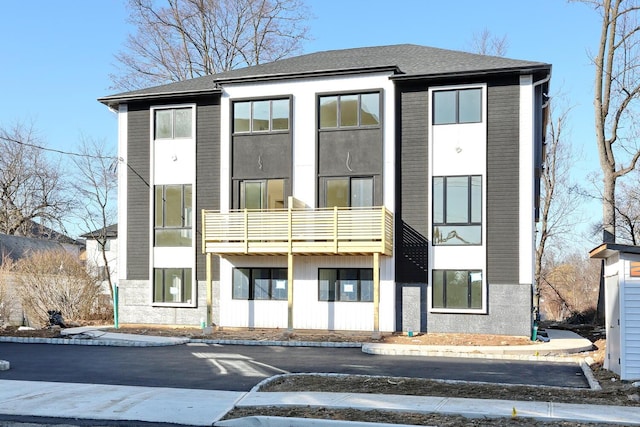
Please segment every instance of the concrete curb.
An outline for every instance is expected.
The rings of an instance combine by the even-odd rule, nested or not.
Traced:
[[[0,371],[10,370],[10,364],[9,362],[4,360],[0,360]]]
[[[0,342],[19,343],[53,344],[64,345],[76,345],[99,346],[143,347],[152,347],[178,345],[184,344],[189,342],[189,338],[179,341],[173,342],[165,341],[151,342],[116,340],[105,340],[90,338],[48,338],[26,337],[0,337]]]
[[[317,347],[340,348],[361,348],[364,344],[359,342],[327,342],[305,341],[291,341],[269,340],[245,340],[223,339],[190,339],[188,343],[200,343],[216,345],[234,345],[257,346],[271,346],[294,347]]]

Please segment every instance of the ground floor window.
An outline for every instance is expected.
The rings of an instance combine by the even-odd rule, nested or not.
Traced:
[[[287,281],[288,273],[286,268],[234,268],[233,273],[233,284],[232,295],[233,299],[256,300],[287,300],[288,291],[287,290],[288,285]]]
[[[192,281],[192,268],[154,268],[153,299],[153,303],[182,303],[191,304],[193,296]]]
[[[433,270],[432,291],[432,308],[459,309],[482,309],[482,271],[478,270]]]
[[[354,301],[369,302],[373,301],[373,270],[364,268],[363,269],[353,268],[322,268],[318,270],[319,290],[318,299],[321,301]]]

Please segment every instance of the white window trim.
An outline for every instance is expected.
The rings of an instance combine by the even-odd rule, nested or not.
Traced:
[[[175,104],[159,105],[150,107],[149,128],[149,135],[150,153],[149,160],[150,164],[149,171],[149,229],[149,288],[148,299],[150,307],[163,307],[196,308],[198,305],[197,301],[198,295],[198,284],[196,278],[195,251],[196,243],[196,211],[195,207],[196,203],[196,168],[194,164],[191,182],[175,183],[176,184],[192,184],[192,201],[193,205],[191,223],[193,224],[192,241],[192,245],[188,247],[180,247],[175,249],[190,249],[193,255],[189,265],[155,265],[154,226],[154,221],[155,207],[153,202],[155,194],[155,167],[154,163],[155,155],[155,141],[178,141],[192,140],[196,143],[197,105],[194,103],[186,103],[184,104]],[[192,290],[191,303],[185,303],[173,302],[169,303],[163,302],[154,302],[154,268],[191,268]],[[155,110],[177,109],[178,108],[192,108],[192,138],[158,139],[155,138]]]
[[[433,198],[434,156],[433,152],[434,126],[441,128],[450,127],[466,127],[482,125],[487,129],[488,123],[488,108],[487,95],[488,91],[486,83],[437,86],[430,87],[428,91],[428,112],[427,116],[429,145],[429,160],[427,181],[428,194],[427,198],[428,216],[429,261],[427,295],[427,313],[456,314],[488,314],[488,291],[486,254],[487,242],[487,178],[486,163],[481,174],[475,170],[470,170],[466,175],[481,175],[482,179],[482,245],[460,246],[433,246]],[[434,308],[432,295],[433,289],[433,257],[435,250],[442,251],[448,251],[455,251],[464,254],[466,248],[475,248],[484,251],[484,260],[482,265],[468,265],[463,262],[455,267],[439,268],[435,269],[482,270],[482,305],[481,309]],[[449,90],[460,90],[482,88],[482,121],[473,123],[460,123],[433,125],[433,92]],[[437,176],[460,175],[460,173],[453,173],[449,174],[438,171]],[[464,255],[459,255],[456,259],[469,259]]]

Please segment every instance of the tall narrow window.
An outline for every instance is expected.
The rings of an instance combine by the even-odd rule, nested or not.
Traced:
[[[478,245],[482,243],[482,185],[481,176],[446,176],[446,177],[433,177],[433,232],[432,241],[434,245]]]
[[[189,184],[180,184],[178,185],[161,185],[155,186],[154,215],[155,241],[155,246],[163,246],[184,247],[192,245],[192,186]]]

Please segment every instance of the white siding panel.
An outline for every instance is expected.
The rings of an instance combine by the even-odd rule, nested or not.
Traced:
[[[623,371],[621,377],[628,380],[635,379],[640,379],[640,284],[628,281],[624,285],[624,301],[621,302],[623,312],[621,316],[623,323],[622,335],[624,342],[624,358]],[[627,267],[624,271],[628,271]]]

